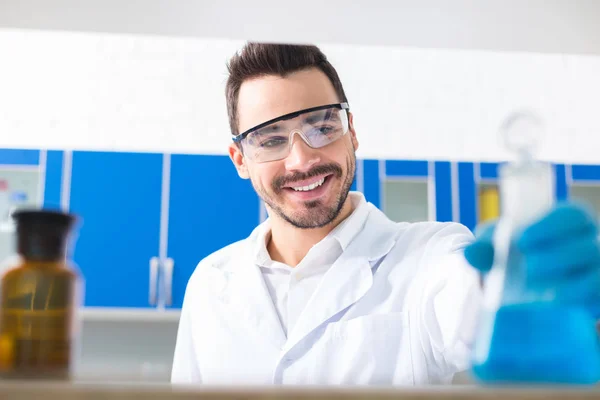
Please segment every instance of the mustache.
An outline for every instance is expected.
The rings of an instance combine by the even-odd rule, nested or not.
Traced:
[[[284,186],[295,182],[304,180],[309,179],[315,176],[326,174],[332,174],[339,178],[342,176],[343,172],[342,168],[337,164],[326,164],[317,166],[307,172],[297,172],[291,175],[285,176],[281,176],[274,179],[272,186],[275,191],[280,191]]]

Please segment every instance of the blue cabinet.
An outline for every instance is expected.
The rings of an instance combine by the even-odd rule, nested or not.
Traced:
[[[478,222],[478,177],[475,173],[475,164],[468,162],[459,162],[457,168],[458,179],[457,179],[459,199],[459,222],[468,228],[474,230]]]
[[[460,217],[459,221],[473,231],[483,218],[485,220],[496,218],[500,212],[498,180],[499,168],[500,164],[495,162],[488,162],[474,163],[460,162],[458,166],[459,211]]]
[[[485,218],[491,214],[500,215],[501,211],[501,201],[499,191],[499,174],[502,163],[486,162],[477,163],[462,162],[458,164],[458,182],[460,222],[472,230]],[[557,201],[565,200],[569,194],[568,182],[577,180],[569,175],[571,169],[563,164],[553,164],[554,174],[554,196]],[[583,177],[592,173],[593,166],[586,166],[585,170],[575,168],[573,176]]]
[[[366,159],[360,160],[361,166],[361,176],[359,179],[360,188],[364,195],[366,200],[371,203],[377,208],[381,208],[381,196],[382,192],[380,184],[380,165],[381,161],[376,159]]]
[[[563,190],[565,198],[569,198],[575,201],[586,203],[593,208],[600,219],[600,165],[588,165],[576,164],[568,166],[564,169],[564,178],[565,186]]]
[[[38,166],[40,161],[40,151],[31,149],[14,149],[0,148],[0,165],[7,166],[7,165],[16,166]]]
[[[86,279],[85,306],[122,307],[149,307],[150,258],[158,256],[159,247],[162,169],[163,156],[159,154],[108,152],[89,152],[77,151],[73,153],[70,198],[70,211],[83,218],[73,256]]]
[[[39,163],[45,176],[43,204],[48,208],[68,204],[70,211],[80,216],[82,220],[73,255],[86,279],[85,306],[153,308],[163,304],[172,308],[181,308],[188,280],[199,262],[208,255],[236,241],[246,238],[260,221],[261,203],[250,182],[239,177],[228,156],[78,151],[72,153],[57,151],[32,151],[2,150],[0,154],[0,162],[19,166]],[[387,213],[404,220],[410,219],[447,221],[458,220],[472,229],[478,224],[481,189],[487,186],[492,187],[497,185],[499,163],[483,163],[430,161],[359,159],[352,189],[362,191],[368,200]],[[600,210],[600,166],[556,166],[556,199],[588,196]],[[156,285],[150,286],[152,259],[158,271]],[[156,304],[149,301],[152,290],[157,292]],[[171,260],[173,267],[170,273],[168,268]]]
[[[244,180],[240,178],[228,156],[194,155],[171,155],[168,227],[168,258],[173,260],[172,294],[172,307],[181,308],[186,285],[189,278],[199,261],[213,252],[236,241],[246,238],[259,223],[259,200],[249,180]]]
[[[65,154],[63,151],[55,150],[46,151],[44,170],[45,181],[44,186],[43,207],[50,209],[60,209],[62,205],[62,195],[63,169]]]
[[[433,166],[434,174],[433,178],[435,190],[435,220],[442,222],[449,222],[457,220],[458,200],[458,194],[454,191],[456,188],[453,184],[452,173],[453,163],[446,161],[434,161]]]
[[[424,161],[387,160],[379,164],[379,171],[381,190],[381,208],[390,219],[400,222],[412,222],[428,220],[436,217],[432,209],[430,201],[436,192],[431,193],[429,182],[429,163]]]
[[[452,186],[452,163],[442,161],[398,160],[364,160],[364,189],[366,198],[384,211],[392,220],[413,222],[426,220],[451,221],[455,219],[455,212],[453,206],[456,206]]]

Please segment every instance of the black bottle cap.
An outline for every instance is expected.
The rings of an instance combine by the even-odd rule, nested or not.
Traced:
[[[14,212],[13,215],[16,225],[17,243],[17,252],[26,259],[41,261],[53,261],[61,259],[65,256],[68,236],[76,220],[74,215],[59,211],[38,209],[22,209]]]

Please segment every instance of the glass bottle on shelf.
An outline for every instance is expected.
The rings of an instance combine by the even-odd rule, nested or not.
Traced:
[[[74,225],[77,219],[72,215],[58,211],[22,209],[12,214],[16,225],[16,248],[18,256],[10,267],[3,269],[0,281],[0,377],[11,378],[68,379],[72,375],[79,331],[79,322],[77,317],[83,286],[83,278],[68,256],[68,249]]]

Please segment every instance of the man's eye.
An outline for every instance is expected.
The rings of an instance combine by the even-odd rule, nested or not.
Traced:
[[[285,144],[287,140],[287,138],[283,137],[274,137],[265,140],[260,143],[260,146],[266,148],[276,147]]]
[[[317,132],[322,135],[327,135],[335,132],[338,129],[334,126],[328,125],[324,125],[322,126],[313,128],[317,131],[315,132]]]

